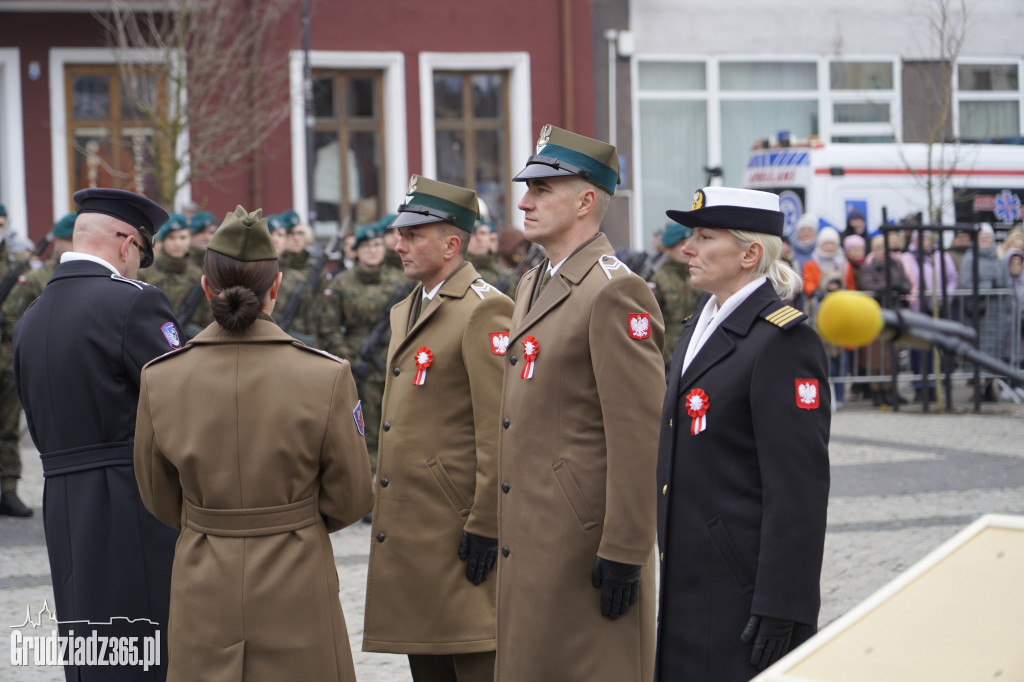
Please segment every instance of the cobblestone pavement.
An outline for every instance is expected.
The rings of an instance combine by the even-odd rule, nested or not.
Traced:
[[[913,405],[898,412],[881,412],[852,401],[834,415],[831,440],[832,484],[822,583],[821,626],[836,619],[984,513],[1024,514],[1024,408],[1009,403],[987,404],[979,415],[962,406],[953,413],[934,411],[926,414]],[[23,441],[24,478],[20,490],[23,499],[37,511],[31,521],[0,516],[0,625],[21,623],[27,606],[38,608],[52,596],[40,516],[42,485],[38,455],[27,436]],[[404,656],[361,653],[363,602],[370,534],[369,525],[359,523],[332,535],[332,539],[358,679],[367,682],[407,682],[411,681]],[[59,669],[11,665],[9,635],[0,640],[0,680],[7,682],[63,681]]]

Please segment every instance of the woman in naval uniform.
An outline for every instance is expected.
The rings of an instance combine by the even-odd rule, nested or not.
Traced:
[[[708,293],[687,322],[673,355],[662,416],[658,463],[658,526],[661,572],[656,681],[727,682],[747,680],[815,633],[820,601],[820,580],[829,486],[828,444],[830,416],[827,363],[823,345],[803,313],[783,303],[801,288],[799,275],[779,261],[783,220],[776,194],[710,186],[698,191],[690,211],[667,211],[670,219],[695,230],[682,249],[688,258],[692,286]]]

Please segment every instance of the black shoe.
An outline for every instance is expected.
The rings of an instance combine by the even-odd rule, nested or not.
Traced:
[[[15,517],[33,517],[34,511],[23,503],[15,491],[0,493],[0,515],[9,515]]]
[[[367,515],[362,518],[362,523],[367,524],[371,524],[372,522],[372,511],[371,513]]]

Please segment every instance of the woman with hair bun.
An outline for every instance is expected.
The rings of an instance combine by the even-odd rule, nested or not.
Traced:
[[[134,453],[136,477],[144,504],[162,522],[180,531],[172,572],[168,643],[168,680],[259,679],[355,680],[353,661],[339,597],[339,582],[328,534],[361,519],[373,505],[361,407],[348,362],[307,347],[286,334],[270,318],[281,281],[276,251],[260,209],[249,214],[240,205],[218,228],[207,249],[202,281],[215,321],[181,349],[150,362],[142,371]]]

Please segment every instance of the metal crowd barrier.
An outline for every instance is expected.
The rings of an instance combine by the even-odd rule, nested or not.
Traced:
[[[826,343],[826,350],[830,360],[830,384],[835,398],[838,385],[844,387],[843,393],[849,392],[855,385],[892,384],[892,391],[895,396],[900,385],[916,384],[926,386],[949,380],[972,380],[976,377],[974,364],[955,358],[943,358],[941,363],[933,362],[931,372],[914,372],[911,368],[911,350],[881,338],[864,347],[855,349],[839,348]],[[1013,367],[1022,367],[1024,352],[1022,348],[1022,315],[1015,293],[1012,289],[980,290],[976,304],[971,290],[956,290],[950,294],[947,314],[941,316],[973,327],[979,331],[977,349],[1008,363]],[[1011,390],[1006,384],[1000,383],[1001,394],[1020,405],[1023,392]],[[820,301],[815,298],[808,302],[806,311],[813,327]],[[979,366],[976,373],[982,383],[990,379],[998,381],[1001,377]],[[976,308],[983,311],[976,326],[973,316],[968,313]],[[914,297],[905,297],[901,305],[910,305]]]

